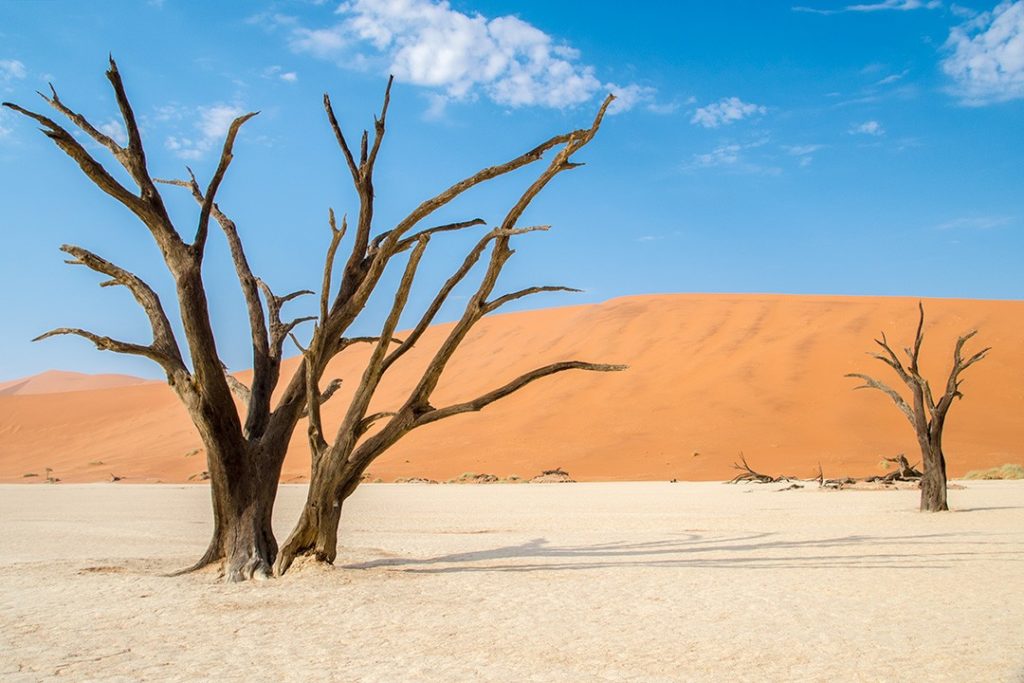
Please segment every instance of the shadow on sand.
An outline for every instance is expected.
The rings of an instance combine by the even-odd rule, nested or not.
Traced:
[[[515,545],[422,558],[389,558],[345,565],[345,569],[370,569],[383,568],[413,573],[490,572],[524,572],[598,569],[611,567],[776,569],[783,568],[916,569],[947,569],[958,563],[997,556],[1016,561],[1024,560],[1024,553],[1018,539],[999,540],[1006,534],[944,533],[898,536],[853,535],[823,539],[789,540],[776,539],[777,534],[763,533],[714,537],[688,534],[672,539],[644,542],[622,542],[571,546],[552,545],[546,538],[537,538]]]

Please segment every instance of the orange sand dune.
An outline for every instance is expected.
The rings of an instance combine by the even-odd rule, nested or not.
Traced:
[[[84,391],[136,385],[148,382],[151,380],[120,374],[103,374],[93,375],[67,371],[51,370],[32,376],[8,381],[0,383],[0,396],[43,394]]]
[[[455,417],[412,433],[370,469],[386,482],[405,475],[447,479],[467,471],[526,476],[558,465],[580,480],[725,479],[741,450],[755,469],[811,477],[820,461],[827,476],[878,473],[880,457],[901,452],[916,460],[916,442],[905,419],[882,393],[852,390],[856,381],[842,377],[847,372],[867,372],[896,383],[885,366],[865,355],[882,328],[900,349],[910,341],[916,321],[916,300],[907,298],[699,294],[626,297],[599,304],[508,314],[485,319],[457,355],[432,401],[437,406],[469,398],[538,365],[565,358],[629,364],[629,371],[615,374],[568,373],[543,380],[481,413]],[[166,386],[157,383],[72,393],[0,396],[0,481],[34,481],[49,466],[62,481],[97,481],[115,474],[129,481],[182,482],[206,469],[201,444],[183,409]],[[922,366],[935,387],[943,385],[956,335],[976,326],[981,331],[967,348],[993,347],[990,357],[964,373],[964,399],[951,409],[945,443],[951,476],[1024,458],[1024,301],[929,300]],[[395,408],[449,325],[439,325],[393,371],[372,409]],[[299,425],[283,471],[284,481],[300,481],[309,474],[304,425]],[[356,383],[367,349],[352,349],[334,361],[328,376]],[[349,397],[343,389],[326,406],[328,428],[337,423]],[[296,367],[294,359],[286,364],[285,375]]]

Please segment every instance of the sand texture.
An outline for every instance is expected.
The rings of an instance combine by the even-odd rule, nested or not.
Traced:
[[[890,369],[865,354],[883,328],[896,349],[910,344],[917,320],[916,299],[896,298],[741,295],[666,295],[615,299],[601,304],[506,314],[484,320],[457,353],[434,398],[437,406],[474,397],[539,364],[568,359],[630,364],[629,371],[617,374],[569,373],[540,381],[485,411],[442,421],[409,435],[371,468],[371,475],[389,482],[402,476],[447,480],[469,472],[528,477],[559,466],[581,481],[620,480],[727,479],[741,450],[755,468],[771,473],[811,476],[821,462],[827,477],[876,475],[881,458],[905,451],[912,462],[919,458],[914,437],[901,413],[878,391],[852,391],[857,382],[842,375],[864,371],[898,384]],[[183,482],[207,469],[201,443],[183,408],[166,385],[156,383],[68,393],[0,395],[0,481],[37,481],[47,466],[64,482],[102,481],[114,474],[132,482]],[[944,385],[956,336],[974,327],[981,329],[968,348],[994,347],[989,357],[963,374],[965,399],[951,408],[944,441],[951,475],[1024,460],[1024,301],[925,300],[927,318],[922,367],[936,388]],[[449,326],[432,329],[412,353],[395,366],[370,410],[394,409]],[[346,385],[325,407],[327,428],[338,422],[368,353],[364,345],[343,353],[326,376],[344,378]],[[283,481],[303,481],[309,469],[304,425],[298,426],[283,472]]]
[[[173,579],[159,575],[197,558],[211,533],[208,492],[203,486],[125,486],[112,484],[0,487],[0,680],[16,682],[47,680],[104,681],[618,681],[1022,681],[1024,669],[1024,482],[970,482],[950,493],[951,513],[918,514],[916,492],[776,491],[780,487],[653,482],[483,486],[375,485],[361,487],[345,507],[340,555],[335,569],[302,567],[279,580],[223,585],[212,571]],[[278,533],[283,533],[296,517],[305,488],[286,485],[278,501]]]

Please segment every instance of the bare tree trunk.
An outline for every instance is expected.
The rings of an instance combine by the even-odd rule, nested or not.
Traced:
[[[279,458],[259,447],[243,447],[239,453],[226,454],[214,443],[207,443],[212,504],[214,515],[214,530],[206,552],[196,564],[183,571],[190,571],[220,562],[225,579],[230,582],[270,578],[278,547],[272,528],[272,513],[276,497],[279,469],[272,465]]]
[[[285,573],[298,556],[309,556],[320,562],[333,564],[337,556],[338,533],[343,505],[348,497],[355,491],[358,481],[347,480],[339,482],[322,475],[314,477],[310,484],[305,505],[299,520],[281,549],[276,568],[279,574]]]
[[[920,511],[948,511],[947,496],[947,480],[945,459],[940,444],[921,442],[921,448],[924,465],[922,478],[920,484],[921,488]]]

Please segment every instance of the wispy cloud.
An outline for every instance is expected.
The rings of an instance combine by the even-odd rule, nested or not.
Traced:
[[[27,75],[27,71],[24,65],[21,61],[12,59],[4,59],[0,61],[0,80],[6,81],[10,81],[18,79],[24,79]]]
[[[302,27],[296,27],[292,32],[288,45],[296,52],[304,52],[320,58],[331,58],[337,55],[350,44],[343,25],[339,24],[331,27],[316,29],[310,29]]]
[[[165,139],[165,147],[181,159],[192,160],[201,158],[222,141],[234,119],[246,113],[245,109],[235,105],[219,103],[206,106],[200,106],[193,109],[183,108],[176,105],[169,105],[159,109],[158,120],[171,121],[195,118],[194,132],[171,135]]]
[[[942,69],[955,83],[952,91],[966,105],[977,106],[1024,98],[1024,0],[1002,2],[991,11],[983,13],[962,25],[952,29],[944,47],[951,53],[942,61]]]
[[[695,154],[690,161],[683,166],[684,170],[692,171],[702,169],[720,168],[740,173],[745,173],[771,175],[778,175],[782,172],[779,167],[758,163],[748,158],[750,151],[767,145],[769,141],[766,137],[752,142],[742,143],[729,143],[720,145],[709,152]]]
[[[744,102],[737,97],[728,97],[696,110],[690,120],[694,124],[700,125],[706,128],[715,128],[733,123],[752,116],[765,114],[768,110],[765,106]]]
[[[937,230],[950,230],[963,229],[984,230],[1007,226],[1016,222],[1016,218],[1012,216],[998,215],[1000,216],[984,215],[979,216],[961,217],[938,224],[933,227]]]
[[[795,6],[790,9],[794,11],[824,15],[831,15],[849,12],[907,11],[921,9],[936,9],[942,6],[941,0],[883,0],[879,2],[847,5],[837,9],[826,9],[804,6]]]
[[[122,123],[116,119],[111,118],[97,126],[98,130],[106,135],[122,146],[127,145],[128,140],[126,131]]]
[[[813,162],[815,153],[826,147],[826,145],[820,144],[807,144],[805,145],[791,145],[793,146],[784,145],[783,148],[787,153],[797,159],[799,166],[804,167],[810,166]]]
[[[25,79],[27,75],[27,70],[25,66],[21,61],[14,59],[0,59],[0,90],[10,92],[12,89],[11,85],[15,81]]]
[[[0,110],[0,142],[6,138],[11,134],[12,130],[7,124],[7,119],[8,115],[6,110]]]
[[[277,14],[256,15],[249,23],[286,31],[291,50],[335,62],[347,68],[379,70],[394,74],[397,80],[432,90],[432,112],[443,112],[446,102],[471,100],[481,95],[501,105],[513,107],[538,106],[563,109],[585,103],[609,91],[618,95],[611,114],[642,106],[660,114],[666,106],[655,101],[655,89],[637,84],[618,84],[598,79],[595,67],[582,61],[579,51],[513,15],[490,18],[478,13],[468,14],[453,9],[447,0],[350,0],[341,4],[332,23],[319,27],[302,26],[295,18]]]
[[[854,125],[849,132],[852,134],[863,134],[873,136],[881,136],[885,134],[885,129],[877,120],[870,120],[859,124]]]
[[[909,70],[903,70],[902,72],[888,75],[881,79],[876,81],[875,85],[887,85],[898,82],[904,78],[909,72]]]
[[[298,80],[298,74],[294,71],[285,71],[284,68],[278,65],[274,65],[264,69],[262,73],[264,78],[281,80],[292,84]]]

